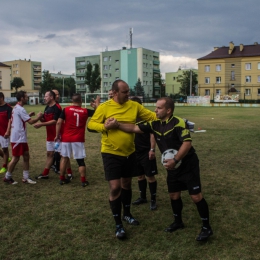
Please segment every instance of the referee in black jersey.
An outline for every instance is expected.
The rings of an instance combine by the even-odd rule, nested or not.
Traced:
[[[155,112],[159,120],[153,121],[143,124],[136,125],[132,124],[125,124],[118,122],[112,118],[106,121],[106,126],[117,128],[126,132],[143,133],[147,132],[154,134],[156,141],[161,153],[169,149],[174,149],[178,151],[174,159],[168,159],[164,161],[164,166],[167,171],[167,185],[174,217],[174,222],[164,230],[167,232],[173,232],[179,229],[184,229],[184,224],[182,218],[182,211],[183,205],[181,197],[181,192],[187,189],[192,200],[196,205],[197,209],[202,221],[202,226],[201,231],[196,238],[197,241],[206,241],[213,233],[209,221],[209,212],[208,205],[201,192],[201,188],[199,162],[197,155],[191,143],[191,138],[190,133],[184,120],[183,119],[173,115],[174,109],[174,101],[170,98],[164,97],[157,100]],[[182,161],[179,167],[175,168],[176,164]]]

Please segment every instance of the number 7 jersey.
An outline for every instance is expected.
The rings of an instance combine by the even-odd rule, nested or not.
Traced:
[[[62,111],[60,118],[64,120],[63,131],[61,137],[61,141],[64,142],[85,142],[85,132],[86,124],[88,117],[90,117],[94,114],[94,110],[90,110],[79,106],[72,106],[65,107]]]

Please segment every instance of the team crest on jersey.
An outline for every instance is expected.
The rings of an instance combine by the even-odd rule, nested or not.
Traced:
[[[189,134],[189,130],[188,129],[184,129],[182,132],[182,137],[183,137]]]

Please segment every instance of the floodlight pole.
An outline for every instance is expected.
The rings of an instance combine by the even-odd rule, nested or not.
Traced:
[[[190,96],[192,96],[192,70],[190,70]]]
[[[64,76],[63,78],[63,96],[62,94],[63,101],[64,103]]]

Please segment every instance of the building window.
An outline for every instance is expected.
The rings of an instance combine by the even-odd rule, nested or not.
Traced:
[[[91,62],[87,61],[87,65],[88,64]]]
[[[260,62],[258,62],[258,70],[260,70]]]
[[[260,95],[260,88],[258,88],[257,91],[257,95]]]
[[[116,72],[120,72],[119,71],[118,67],[117,69],[115,69]]]
[[[231,67],[234,68],[235,66],[235,64],[231,64]]]
[[[210,72],[210,65],[205,65],[205,72]]]
[[[104,61],[108,61],[108,57],[104,57],[103,59]]]
[[[216,71],[221,71],[221,64],[217,64],[216,67]]]
[[[245,79],[246,84],[247,83],[251,82],[251,76],[246,76]]]
[[[221,95],[221,89],[216,89],[216,95]]]
[[[108,78],[108,74],[104,74],[104,78]]]
[[[105,64],[103,67],[104,70],[107,70],[108,68],[107,64],[106,66]]]
[[[115,60],[115,63],[118,64],[119,62],[119,60]]]
[[[113,60],[112,59],[110,55],[109,57],[109,61]]]
[[[205,95],[208,96],[210,95],[210,89],[205,89]]]
[[[245,95],[251,95],[251,89],[245,89]]]
[[[258,74],[258,82],[260,82],[260,76]]]
[[[216,77],[216,83],[219,84],[221,83],[221,77]]]
[[[251,63],[246,63],[245,66],[246,71],[247,70],[251,70]]]
[[[173,80],[177,79],[175,78],[177,77],[173,77]]]
[[[209,77],[205,77],[205,83],[208,84],[210,83],[210,78]]]
[[[111,65],[109,65],[109,70],[111,70]]]
[[[108,82],[104,82],[104,87],[108,86]]]
[[[231,71],[231,80],[235,80],[235,71]]]

